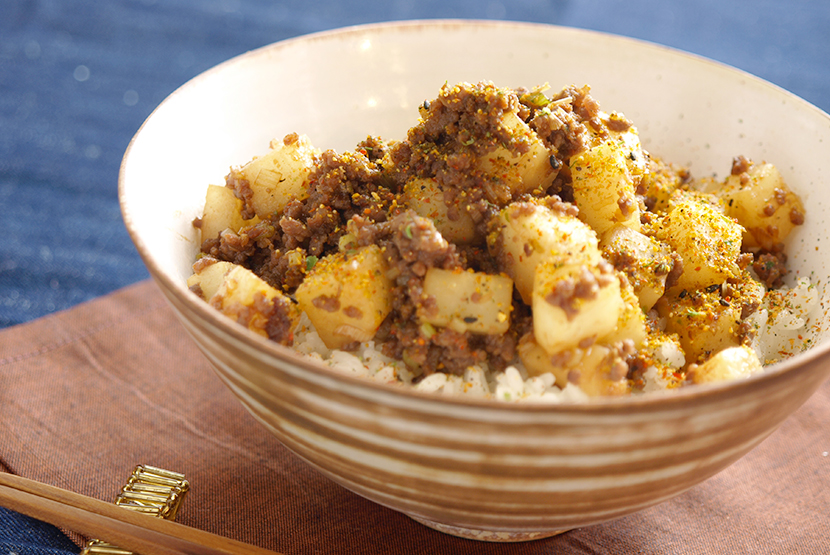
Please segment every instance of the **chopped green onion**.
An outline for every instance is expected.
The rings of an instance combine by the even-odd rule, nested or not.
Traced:
[[[420,327],[421,334],[428,339],[432,337],[436,333],[436,329],[428,322],[423,322]]]
[[[308,256],[306,260],[306,271],[309,273],[318,261],[318,257],[314,256]]]
[[[522,96],[521,101],[535,108],[542,108],[550,104],[551,100],[546,97],[541,91],[532,91]]]

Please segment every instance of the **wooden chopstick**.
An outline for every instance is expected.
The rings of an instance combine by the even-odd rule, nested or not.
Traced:
[[[274,552],[180,524],[175,522],[128,510],[106,502],[18,476],[0,472],[0,505],[37,519],[78,533],[85,536],[97,538],[142,555],[177,555],[181,554],[204,555],[279,555]]]

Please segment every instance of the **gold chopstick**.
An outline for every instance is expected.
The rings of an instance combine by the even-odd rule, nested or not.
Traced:
[[[146,555],[178,555],[182,554],[203,555],[279,555],[274,552],[146,514],[125,509],[116,505],[22,477],[0,472],[0,505],[45,522],[74,531],[85,536],[99,538],[127,550]]]

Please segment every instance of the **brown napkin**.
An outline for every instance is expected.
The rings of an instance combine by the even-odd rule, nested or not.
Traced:
[[[430,530],[404,516],[359,497],[324,478],[283,447],[253,419],[217,377],[179,324],[153,284],[149,280],[61,313],[0,332],[0,469],[111,502],[136,464],[143,463],[183,472],[193,486],[177,519],[184,524],[284,553],[414,554],[419,553],[538,554],[648,553],[653,554],[794,553],[824,555],[830,552],[830,381],[760,447],[724,472],[675,499],[635,515],[547,539],[521,544],[488,544],[459,539]]]

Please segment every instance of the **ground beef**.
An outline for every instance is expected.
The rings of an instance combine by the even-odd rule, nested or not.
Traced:
[[[220,260],[232,262],[246,267],[250,269],[255,269],[263,263],[266,255],[263,251],[267,251],[277,231],[270,221],[263,221],[252,226],[244,227],[237,234],[229,229],[222,231],[218,238],[205,240],[201,248],[202,252]]]
[[[439,145],[448,143],[466,147],[478,156],[494,150],[498,145],[507,145],[520,152],[526,152],[528,147],[523,136],[514,137],[501,123],[504,113],[517,110],[519,105],[518,97],[514,92],[498,88],[490,83],[479,83],[467,87],[457,86],[443,89],[436,100],[426,105],[422,124],[415,127],[410,134],[410,141],[414,144],[426,142]],[[423,140],[417,137],[423,132]]]
[[[797,225],[803,225],[805,218],[804,213],[795,208],[792,208],[789,214],[789,219],[792,224]]]
[[[622,115],[615,112],[610,114],[608,118],[602,121],[607,127],[607,128],[615,132],[621,133],[626,131],[632,127],[633,123]]]
[[[391,239],[401,260],[411,268],[423,268],[440,267],[446,269],[453,269],[462,266],[456,256],[455,246],[444,239],[435,227],[432,220],[419,216],[411,211],[407,211],[395,217],[390,223]],[[423,272],[415,272],[423,276]]]
[[[786,265],[787,255],[779,250],[775,252],[762,252],[755,257],[752,267],[762,282],[769,288],[775,288],[780,287],[783,283],[783,278],[788,272]]]
[[[365,140],[358,143],[356,150],[366,156],[371,162],[378,163],[381,161],[388,152],[388,146],[380,137],[369,137]]]
[[[630,197],[621,195],[617,203],[619,207],[622,217],[626,219],[633,213],[634,209],[638,207],[638,202],[634,199]]]
[[[757,327],[749,322],[743,322],[738,326],[737,337],[738,341],[743,345],[750,346],[752,342],[757,335]]]
[[[194,293],[199,297],[206,300],[205,295],[203,291],[200,283],[197,283],[188,287],[189,290]]]
[[[567,160],[572,156],[586,149],[590,140],[587,128],[579,114],[574,112],[574,95],[579,94],[573,89],[568,89],[558,95],[557,99],[544,108],[533,111],[528,121],[529,125],[545,143],[560,164],[567,167]]]
[[[275,298],[268,307],[266,324],[264,328],[269,339],[285,345],[291,345],[294,339],[293,334],[290,315],[291,309],[289,302]]]
[[[626,249],[607,249],[602,253],[608,261],[613,265],[616,270],[623,272],[631,278],[635,276],[638,269],[638,259],[633,252]]]
[[[560,280],[544,298],[546,302],[563,310],[569,320],[573,319],[579,312],[580,301],[593,299],[597,297],[600,289],[609,285],[610,281],[617,278],[613,273],[613,266],[603,261],[599,265],[600,273],[596,275],[583,266],[579,276],[569,279]]]
[[[199,273],[208,267],[219,261],[214,258],[210,257],[200,257],[192,266],[194,273]]]
[[[444,87],[436,99],[420,106],[421,120],[402,141],[389,143],[371,136],[360,142],[354,151],[341,154],[328,150],[315,157],[315,166],[308,179],[306,197],[290,201],[280,213],[234,232],[228,229],[201,245],[207,260],[226,260],[248,268],[290,297],[319,259],[334,253],[376,244],[384,256],[392,286],[392,309],[375,334],[375,343],[387,356],[402,360],[416,373],[416,381],[436,371],[461,374],[470,366],[484,362],[498,372],[516,360],[518,338],[533,334],[532,310],[514,290],[509,331],[499,335],[476,334],[424,324],[418,316],[437,310],[435,298],[424,295],[424,279],[431,268],[460,269],[497,274],[507,266],[500,258],[498,214],[511,203],[514,216],[542,205],[563,216],[577,217],[569,167],[570,159],[590,147],[597,140],[630,130],[632,123],[619,114],[604,115],[586,87],[568,87],[549,98],[539,89],[501,89],[487,82]],[[519,116],[543,142],[554,177],[546,192],[514,192],[506,181],[484,173],[478,166],[481,158],[501,147],[520,155],[531,147],[529,138],[508,128],[502,121],[507,113]],[[442,192],[449,220],[457,222],[463,209],[476,227],[473,241],[462,244],[447,243],[430,220],[408,210],[401,192],[413,178],[434,179]],[[613,279],[626,280],[624,273],[617,275],[613,269],[633,273],[636,259],[619,252],[609,263],[601,262],[599,273],[586,268],[572,279],[558,282],[544,299],[574,318],[581,300],[596,298],[598,291]],[[292,344],[288,301],[271,302],[262,295],[251,307],[222,307],[234,318],[284,344]],[[688,172],[649,161],[653,180],[638,182],[637,195],[647,209],[653,209],[692,179]],[[615,346],[606,364],[610,378],[641,379],[646,359],[636,357],[630,344]],[[784,253],[777,250],[759,253],[752,266],[768,287],[778,286],[786,273]],[[253,219],[252,188],[239,169],[231,169],[225,183],[242,202],[242,218]],[[654,270],[665,277],[667,290],[676,284],[683,271],[682,259],[674,252],[669,262]],[[732,174],[747,180],[751,162],[742,156],[733,159]],[[314,302],[318,309],[339,311],[339,298],[319,296]],[[786,204],[786,193],[777,191],[770,203],[770,211]],[[637,208],[629,199],[618,204],[624,216]],[[641,218],[646,227],[653,228],[656,215],[644,212]],[[803,223],[803,214],[794,209],[789,216],[794,224]],[[738,260],[742,270],[753,261],[748,253]],[[342,309],[359,318],[361,308],[352,306]],[[741,328],[739,335],[747,342],[752,330]],[[293,133],[282,140],[289,145],[300,138]],[[742,315],[758,307],[742,306]],[[579,346],[589,349],[594,337]],[[579,380],[578,371],[568,379]]]
[[[577,206],[573,203],[564,201],[557,195],[550,195],[541,202],[548,208],[556,214],[568,217],[577,217],[579,212]]]
[[[516,92],[497,88],[488,82],[473,85],[444,88],[438,98],[421,106],[422,123],[410,129],[406,140],[392,146],[388,152],[393,168],[388,174],[401,187],[414,177],[435,178],[444,192],[444,202],[451,208],[450,217],[461,195],[480,236],[486,233],[487,222],[499,208],[514,200],[514,193],[504,181],[491,179],[473,165],[478,158],[502,146],[517,154],[526,153],[531,145],[523,134],[515,134],[501,123],[506,112],[518,112],[521,106]]]
[[[243,175],[240,168],[233,168],[226,177],[226,186],[233,189],[235,196],[243,201],[243,205],[241,215],[243,219],[247,220],[251,219],[256,215],[252,204],[253,192],[248,181]]]
[[[268,338],[281,344],[290,346],[293,342],[292,320],[289,315],[291,311],[289,302],[279,297],[269,299],[262,293],[256,293],[253,298],[253,304],[250,306],[237,302],[222,307],[223,300],[219,299],[214,306],[228,316],[232,318],[242,325],[255,331],[259,330],[265,333]]]
[[[678,281],[684,270],[683,260],[681,256],[675,252],[672,252],[670,256],[672,265],[666,277],[665,286],[667,290],[674,286]]]
[[[739,255],[736,259],[736,263],[741,270],[745,270],[754,260],[754,254],[750,252],[744,252]]]
[[[375,222],[385,221],[396,202],[394,184],[382,178],[380,166],[373,161],[386,154],[386,147],[380,140],[369,138],[362,142],[357,151],[340,154],[330,150],[322,153],[319,162],[309,177],[309,193],[306,199],[289,201],[282,213],[237,233],[226,231],[217,238],[207,240],[202,246],[202,251],[218,259],[230,261],[251,269],[271,285],[290,293],[301,283],[308,266],[307,257],[319,258],[337,251],[349,220],[356,216]],[[238,171],[232,170],[225,182],[248,207],[251,188]]]
[[[731,170],[731,175],[736,176],[740,176],[748,171],[752,164],[748,159],[741,155],[733,158]]]
[[[462,333],[446,328],[435,329],[421,324],[417,316],[419,312],[434,309],[431,298],[423,295],[424,276],[430,268],[453,269],[470,267],[466,253],[444,239],[435,228],[433,222],[410,211],[402,211],[386,222],[374,223],[359,217],[353,218],[348,227],[358,246],[379,245],[389,267],[388,275],[394,276],[392,311],[382,324],[375,337],[386,356],[401,359],[423,376],[439,371],[460,374],[469,366],[486,361],[493,367],[502,368],[515,359],[517,340],[516,330],[502,335],[482,335],[466,332]],[[528,311],[518,310],[515,317],[517,321],[526,317]],[[482,256],[477,258],[479,265],[490,256]],[[527,329],[526,322],[514,329]]]

